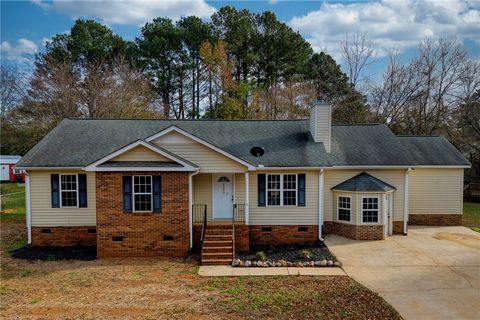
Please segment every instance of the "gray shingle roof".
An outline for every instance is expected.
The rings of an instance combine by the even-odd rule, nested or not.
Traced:
[[[137,140],[142,140],[174,125],[207,142],[247,162],[256,165],[258,160],[250,154],[250,149],[256,145],[265,148],[265,153],[258,163],[268,167],[311,167],[384,165],[388,166],[425,164],[438,165],[469,165],[468,161],[445,139],[436,141],[434,144],[424,143],[422,139],[409,140],[405,137],[397,137],[384,125],[332,125],[332,153],[327,154],[322,143],[315,143],[310,135],[309,120],[236,120],[229,121],[215,120],[123,120],[89,119],[65,119],[23,157],[18,166],[23,167],[83,167]]]
[[[345,191],[360,192],[385,192],[397,190],[395,187],[377,178],[365,172],[359,174],[333,187],[331,190]]]
[[[467,166],[471,165],[470,163],[448,140],[441,136],[398,136],[398,138],[408,152],[409,157],[416,165],[463,165]]]

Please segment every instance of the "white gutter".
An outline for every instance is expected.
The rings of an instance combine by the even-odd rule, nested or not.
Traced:
[[[365,166],[335,166],[324,168],[328,170],[337,169],[402,169],[423,168],[429,168],[446,169],[451,168],[449,169],[460,168],[469,168],[472,166],[470,165],[422,165],[414,166],[410,165],[406,166],[399,166],[379,165],[369,165]]]
[[[31,215],[30,186],[30,178],[28,172],[25,172],[25,187],[26,215],[27,235],[27,244],[31,244],[32,240],[31,223]]]
[[[198,174],[199,170],[198,169],[193,173],[189,174],[189,236],[190,248],[194,247],[193,246],[193,207],[192,209],[193,201],[193,176]]]
[[[409,168],[405,171],[404,180],[404,200],[403,207],[404,205],[403,216],[403,234],[405,235],[407,234],[408,224],[408,218],[409,214],[408,210],[409,202],[409,173],[412,169],[413,168]]]
[[[322,168],[320,171],[319,177],[319,181],[318,202],[318,239],[322,241],[323,241],[322,232],[323,223],[324,209],[324,171]]]

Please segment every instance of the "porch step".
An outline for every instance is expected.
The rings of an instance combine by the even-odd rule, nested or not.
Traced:
[[[229,235],[231,236],[233,232],[232,229],[208,229],[205,231],[205,235]]]
[[[205,240],[221,240],[232,239],[232,234],[228,235],[209,234],[208,234],[205,235]]]
[[[231,252],[214,252],[212,253],[202,253],[202,262],[209,259],[229,259],[231,260],[233,256],[233,253]]]
[[[232,261],[231,257],[230,259],[202,259],[202,265],[230,265]]]
[[[205,253],[212,253],[223,252],[227,252],[232,251],[232,246],[215,246],[211,245],[213,246],[204,246],[203,251]]]

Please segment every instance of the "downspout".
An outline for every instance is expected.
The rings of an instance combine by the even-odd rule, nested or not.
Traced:
[[[319,180],[318,201],[318,239],[322,241],[323,241],[322,232],[323,223],[324,211],[324,169],[320,169]]]
[[[193,207],[192,209],[193,203],[193,176],[198,174],[199,170],[197,169],[194,173],[190,173],[189,176],[189,235],[190,249],[194,248],[193,247]]]
[[[249,172],[247,172],[249,171],[245,172],[245,201],[245,224],[248,225],[249,225]]]
[[[27,235],[27,244],[31,244],[32,240],[31,223],[31,211],[30,190],[30,178],[28,172],[25,172],[25,191],[26,211],[26,215]]]
[[[409,173],[412,169],[413,168],[409,168],[405,171],[404,180],[404,200],[403,207],[404,205],[403,212],[403,235],[407,235],[408,223],[408,219],[409,211],[408,213],[409,199]]]

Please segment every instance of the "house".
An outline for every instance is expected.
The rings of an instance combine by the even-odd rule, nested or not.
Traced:
[[[13,182],[17,181],[24,182],[24,175],[20,170],[16,171],[15,168],[16,163],[20,161],[22,157],[18,155],[0,155],[0,181],[6,181]]]
[[[333,233],[354,239],[380,240],[393,234],[408,234],[408,225],[460,225],[462,218],[463,171],[471,165],[445,138],[436,136],[395,136],[384,124],[331,125],[331,105],[317,101],[311,108],[310,120],[119,120],[65,119],[40,142],[28,152],[17,166],[27,171],[26,189],[28,242],[34,245],[96,245],[98,257],[151,256],[187,256],[190,249],[201,251],[203,263],[229,263],[234,251],[246,251],[252,244],[271,243],[289,243],[321,239],[324,234]]]

